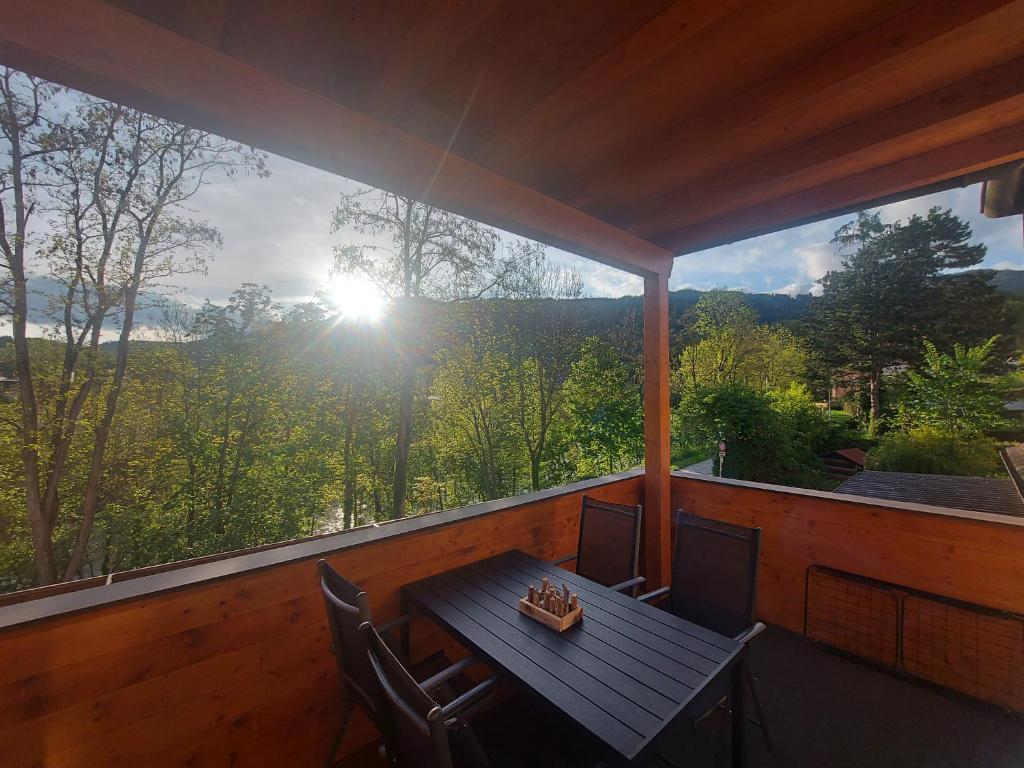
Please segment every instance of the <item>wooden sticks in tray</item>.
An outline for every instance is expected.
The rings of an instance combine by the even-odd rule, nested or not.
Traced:
[[[561,591],[549,583],[548,577],[543,577],[540,587],[529,586],[528,595],[519,601],[519,610],[534,619],[560,632],[580,621],[583,612],[576,594],[572,593],[564,582]]]

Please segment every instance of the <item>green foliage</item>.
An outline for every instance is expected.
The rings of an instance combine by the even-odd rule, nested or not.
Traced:
[[[756,314],[746,302],[746,297],[736,292],[716,291],[703,295],[694,307],[690,341],[681,352],[672,379],[673,388],[677,395],[702,387],[713,387],[728,383],[741,383],[761,391],[787,387],[791,382],[801,380],[807,367],[807,355],[804,344],[792,331],[782,326],[758,325]]]
[[[677,417],[684,443],[693,446],[705,446],[710,454],[719,439],[726,441],[727,453],[724,463],[724,476],[753,481],[813,487],[824,485],[824,467],[819,455],[833,446],[838,432],[818,412],[807,390],[797,384],[785,390],[765,393],[739,383],[728,383],[716,387],[699,389],[685,396],[677,409]]]
[[[902,412],[907,423],[914,426],[927,426],[948,434],[968,436],[999,428],[1007,424],[1003,414],[1003,402],[997,393],[997,385],[985,377],[992,364],[992,353],[998,338],[993,337],[981,345],[970,347],[955,343],[952,354],[942,353],[931,341],[925,340],[923,362],[919,370],[910,370],[902,402]]]
[[[996,476],[1004,474],[996,442],[981,435],[959,434],[941,430],[933,426],[923,426],[903,431],[888,433],[868,452],[867,468],[885,471],[972,476]]]
[[[630,468],[643,462],[642,392],[636,372],[623,363],[610,345],[592,336],[584,342],[579,359],[572,364],[572,370],[565,387],[567,419],[565,426],[566,442],[573,447],[575,464],[582,476],[597,476]]]

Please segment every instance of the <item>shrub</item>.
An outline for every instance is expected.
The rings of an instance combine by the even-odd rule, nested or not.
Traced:
[[[867,468],[886,471],[972,476],[995,476],[1004,473],[998,453],[998,444],[989,438],[978,435],[959,435],[932,427],[919,427],[913,429],[886,434],[868,454]]]

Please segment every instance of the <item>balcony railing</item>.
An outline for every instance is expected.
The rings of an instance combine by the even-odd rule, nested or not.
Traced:
[[[515,547],[549,559],[575,549],[582,493],[621,503],[642,502],[643,475],[635,471],[532,494],[170,568],[111,583],[0,607],[0,748],[4,766],[161,765],[316,765],[322,762],[338,721],[338,687],[314,561],[323,556],[369,591],[376,617],[383,621],[399,614],[399,590],[403,584]],[[798,633],[803,632],[808,568],[820,566],[1013,614],[1024,613],[1024,521],[1006,518],[675,473],[672,482],[673,508],[763,528],[759,607],[760,618]],[[425,620],[413,624],[412,647],[417,658],[442,648],[456,658],[462,651]],[[376,736],[368,723],[359,719],[345,741],[345,751],[358,749]],[[1005,643],[1009,674],[1022,674],[1021,641]],[[966,692],[1013,707],[981,686]],[[964,645],[956,657],[961,666],[971,655]]]

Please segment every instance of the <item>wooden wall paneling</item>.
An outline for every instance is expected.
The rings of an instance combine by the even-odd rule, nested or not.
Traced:
[[[36,761],[43,765],[48,754],[76,749],[80,743],[100,738],[138,721],[187,705],[195,698],[211,697],[238,684],[258,678],[260,674],[260,654],[257,646],[249,646],[161,675],[155,675],[103,695],[71,705],[62,702],[42,716],[27,720],[0,732],[0,754],[16,755],[19,762],[29,765]]]

